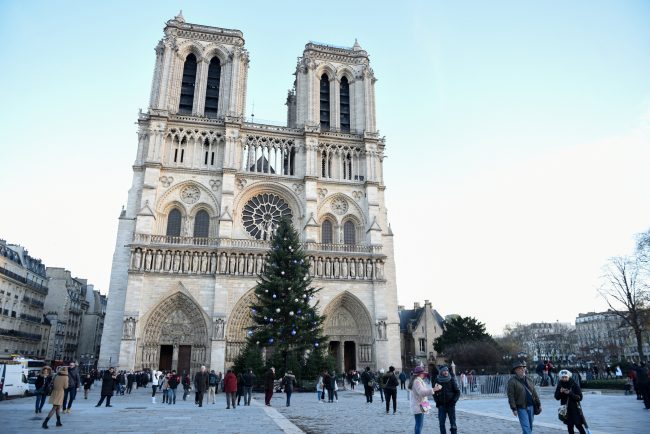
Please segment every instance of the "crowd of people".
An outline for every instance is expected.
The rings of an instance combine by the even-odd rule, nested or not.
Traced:
[[[56,426],[62,426],[61,414],[70,414],[78,391],[83,386],[84,399],[88,399],[88,392],[97,380],[101,380],[100,398],[96,406],[112,407],[111,398],[115,395],[131,394],[133,389],[151,387],[151,402],[156,405],[156,395],[162,395],[161,404],[175,405],[179,387],[183,389],[182,399],[186,400],[193,390],[195,406],[202,407],[204,403],[216,404],[215,397],[219,392],[226,393],[226,409],[234,409],[240,405],[243,397],[245,407],[250,405],[253,388],[259,383],[252,369],[248,368],[241,373],[228,369],[225,375],[202,366],[193,376],[186,372],[145,370],[141,371],[117,371],[112,367],[104,371],[91,371],[81,376],[75,362],[57,369],[55,374],[50,366],[43,367],[35,382],[36,392],[35,413],[41,413],[47,398],[52,406],[42,424],[43,429],[48,429],[49,420],[56,415]],[[474,371],[461,371],[458,376],[446,366],[434,368],[432,374],[419,365],[409,375],[390,366],[387,370],[372,371],[368,366],[363,371],[351,370],[345,375],[337,375],[335,371],[324,369],[316,382],[317,399],[319,403],[337,403],[339,386],[353,390],[361,383],[367,404],[372,404],[374,394],[378,392],[387,414],[397,414],[397,389],[407,389],[410,410],[414,415],[414,433],[422,433],[425,415],[431,410],[430,396],[436,406],[441,434],[446,434],[447,420],[452,434],[457,432],[455,407],[464,389],[473,387]],[[555,387],[554,397],[559,403],[558,415],[567,426],[568,433],[586,434],[587,424],[581,405],[583,397],[580,385],[580,375],[563,368],[557,374],[557,382],[553,378],[553,366],[548,361],[537,365],[535,371],[541,377],[540,386],[551,385]],[[526,363],[517,360],[513,366],[512,375],[507,384],[507,396],[510,409],[520,422],[523,434],[532,434],[534,416],[542,412],[540,400],[533,379],[526,375]],[[288,369],[281,378],[276,378],[275,368],[271,367],[264,374],[262,380],[265,405],[270,406],[275,390],[285,392],[287,408],[291,405],[291,397],[297,385],[295,375]],[[644,362],[627,370],[627,377],[639,400],[643,400],[646,409],[650,409],[650,374]],[[617,378],[623,376],[618,367],[612,371]]]

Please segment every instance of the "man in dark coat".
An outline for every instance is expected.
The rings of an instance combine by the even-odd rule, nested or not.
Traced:
[[[272,366],[266,373],[264,378],[265,398],[265,405],[270,407],[270,402],[273,394],[275,375],[275,370]]]
[[[111,397],[113,396],[113,392],[117,376],[114,368],[110,366],[109,370],[105,371],[102,379],[101,396],[100,400],[96,406],[96,407],[100,407],[105,398],[106,400],[106,407],[113,407],[110,405]]]
[[[68,382],[69,380],[68,388],[65,390],[63,404],[63,413],[70,413],[72,404],[76,396],[76,393],[81,384],[81,380],[78,369],[75,362],[71,362],[68,368]]]
[[[255,376],[251,368],[248,368],[247,372],[243,375],[244,396],[245,406],[250,406],[250,403],[252,395],[252,390],[255,383]]]
[[[207,371],[205,366],[201,366],[200,371],[195,374],[194,383],[196,395],[195,402],[200,407],[202,407],[203,395],[208,388],[209,380],[209,374]]]
[[[365,396],[366,396],[367,403],[372,403],[373,394],[374,390],[374,377],[371,371],[370,372],[370,367],[366,367],[365,371],[361,375],[361,381],[364,387]]]
[[[445,423],[448,416],[450,423],[450,430],[451,434],[456,434],[457,430],[456,422],[455,407],[456,403],[460,397],[461,393],[455,378],[451,376],[448,367],[444,366],[439,370],[439,375],[435,378],[434,395],[434,400],[438,409],[438,417],[441,433],[446,433]]]
[[[641,362],[640,366],[636,367],[637,387],[641,395],[644,402],[645,409],[650,409],[650,381],[648,369],[645,362]]]

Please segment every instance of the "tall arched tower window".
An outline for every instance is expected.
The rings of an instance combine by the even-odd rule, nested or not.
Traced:
[[[204,210],[200,210],[196,215],[194,221],[194,237],[209,237],[209,214]]]
[[[329,131],[330,127],[330,91],[329,78],[327,74],[322,74],[320,81],[320,122],[321,130],[325,131]]]
[[[177,208],[173,208],[168,215],[167,224],[166,236],[176,237],[180,236],[181,230],[181,220],[182,218],[181,213]]]
[[[347,244],[355,244],[356,242],[356,235],[355,226],[353,222],[349,220],[345,222],[344,227],[344,243]]]
[[[187,56],[184,64],[179,105],[179,113],[190,114],[192,113],[197,67],[197,63],[195,55],[191,53]]]
[[[205,115],[212,118],[217,117],[219,96],[220,78],[221,67],[220,60],[215,55],[210,62],[208,72],[206,95],[205,104]]]
[[[340,125],[341,131],[346,132],[350,132],[350,102],[349,85],[347,77],[342,77],[340,84]]]
[[[326,244],[330,244],[333,242],[332,237],[332,223],[328,220],[324,220],[321,227],[321,242]]]

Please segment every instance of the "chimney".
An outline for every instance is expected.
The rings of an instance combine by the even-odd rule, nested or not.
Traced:
[[[420,303],[418,302],[414,302],[414,309],[419,309],[420,307]]]
[[[431,304],[429,300],[425,300],[424,303],[425,306],[431,306]]]

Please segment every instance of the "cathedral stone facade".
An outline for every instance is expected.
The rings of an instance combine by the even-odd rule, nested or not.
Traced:
[[[164,36],[157,46],[149,110],[138,115],[138,146],[128,203],[119,220],[99,367],[117,366],[121,369],[196,369],[203,364],[220,371],[230,366],[244,345],[257,276],[265,267],[270,237],[281,216],[289,216],[302,237],[303,246],[309,258],[322,314],[326,315],[325,333],[339,369],[400,366],[400,341],[392,235],[387,219],[382,168],[385,144],[376,129],[374,78],[367,53],[356,43],[350,49],[308,42],[297,64],[294,85],[287,98],[287,126],[276,126],[246,121],[244,116],[249,57],[241,31],[187,23],[181,14],[165,24]]]

